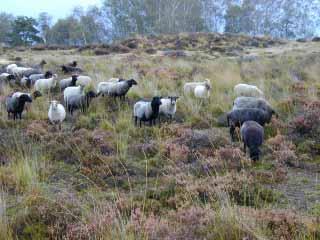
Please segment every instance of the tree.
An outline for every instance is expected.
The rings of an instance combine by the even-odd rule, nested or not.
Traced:
[[[14,19],[14,18],[11,14],[1,13],[0,14],[0,43],[7,44],[11,43],[10,42],[10,36],[12,31],[12,27]]]
[[[40,32],[36,29],[37,24],[36,20],[32,18],[24,16],[18,16],[14,21],[12,26],[12,30],[11,37],[10,41],[13,46],[21,46],[19,45],[27,46],[31,45],[35,43],[39,43],[43,41],[42,40],[37,34]]]
[[[39,14],[38,20],[38,24],[40,32],[40,36],[41,36],[45,44],[46,43],[48,42],[49,33],[52,21],[52,17],[46,12],[43,12]]]

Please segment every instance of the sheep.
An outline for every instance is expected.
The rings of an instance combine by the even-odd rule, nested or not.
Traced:
[[[13,74],[17,77],[21,78],[21,77],[25,76],[28,77],[32,74],[41,73],[41,72],[32,68],[24,67],[15,67],[11,69],[12,73]]]
[[[16,97],[8,96],[6,99],[6,106],[8,114],[8,120],[10,117],[10,113],[14,114],[13,115],[13,119],[16,120],[19,116],[20,120],[22,118],[22,114],[26,102],[32,102],[32,99],[30,95],[28,94],[21,94],[20,96]]]
[[[82,73],[83,71],[81,68],[69,66],[63,65],[60,67],[62,68],[62,72],[66,73],[64,74],[71,73]]]
[[[274,116],[278,117],[278,115],[268,102],[264,99],[263,98],[247,97],[237,97],[233,104],[233,110],[245,108],[257,108],[265,111],[268,113],[270,120],[272,117],[272,115],[276,115]]]
[[[84,89],[84,87],[82,86],[77,86],[73,87],[68,87],[64,89],[63,93],[64,97],[64,101],[66,104],[67,106],[68,100],[69,98],[75,95],[78,95],[83,93]]]
[[[9,82],[12,80],[15,80],[15,76],[13,74],[5,73],[1,73],[0,76],[0,81],[4,81]]]
[[[248,97],[263,97],[264,95],[264,94],[257,86],[246,84],[239,84],[234,87],[234,91],[237,97],[243,96]]]
[[[70,96],[68,98],[66,102],[67,109],[70,114],[73,115],[73,111],[76,109],[81,109],[82,112],[86,112],[87,108],[88,108],[91,101],[91,100],[97,96],[94,91],[89,91],[88,93],[84,93],[84,92]]]
[[[54,100],[52,101],[51,101],[48,113],[48,117],[51,123],[54,124],[59,124],[61,129],[61,123],[65,120],[66,116],[66,112],[64,107],[63,105],[58,103],[58,101]]]
[[[13,74],[13,69],[19,66],[16,65],[18,64],[9,64],[6,68],[6,72],[10,74]]]
[[[170,96],[166,98],[161,98],[161,104],[159,110],[159,124],[161,121],[160,116],[163,115],[166,117],[170,118],[171,121],[175,115],[177,107],[176,105],[179,97],[174,97]]]
[[[61,91],[68,87],[72,86],[76,86],[77,77],[78,76],[74,75],[72,77],[65,79],[60,80],[59,84]]]
[[[158,118],[159,114],[159,110],[162,103],[161,102],[161,97],[154,97],[151,102],[149,101],[138,101],[134,106],[134,113],[135,125],[137,126],[139,119],[139,124],[141,128],[141,122],[149,122],[151,126],[156,123],[156,119]]]
[[[246,154],[246,148],[248,147],[250,151],[250,158],[254,161],[258,161],[260,157],[260,149],[259,149],[263,142],[264,138],[264,128],[258,123],[254,121],[246,121],[242,126],[240,132],[241,137],[243,141],[244,147],[244,151]]]
[[[266,111],[256,108],[246,108],[242,109],[239,109],[233,110],[227,114],[227,117],[228,125],[230,128],[230,135],[233,141],[235,140],[234,132],[235,132],[236,127],[241,127],[244,122],[249,121],[253,121],[257,122],[262,126],[263,126],[267,123],[269,123],[271,119],[270,115]]]
[[[194,94],[196,98],[198,98],[205,99],[210,97],[210,89],[211,89],[210,85],[205,84],[207,85],[203,86],[196,86],[194,90]]]
[[[91,84],[92,82],[92,81],[91,77],[87,76],[82,76],[84,75],[77,76],[75,75],[76,80],[77,78],[76,83],[78,85],[87,86]]]
[[[211,89],[211,84],[209,79],[204,80],[206,81],[200,82],[190,82],[185,84],[184,87],[184,91],[185,95],[188,95],[192,93],[194,94],[194,91],[197,86],[207,86],[207,88]]]
[[[126,80],[115,82],[100,82],[98,85],[98,92],[99,96],[100,94],[104,95],[104,94],[108,95],[112,97],[119,97],[120,99],[125,98],[125,96],[130,89],[133,85],[138,85],[136,81],[133,79],[129,79],[131,80]]]
[[[36,91],[48,91],[56,86],[56,80],[57,76],[55,73],[51,78],[45,79],[38,79],[35,83],[34,87]]]
[[[67,64],[67,66],[73,67],[77,67],[78,63],[77,65],[77,61],[73,61],[73,62]]]
[[[30,79],[32,86],[37,80],[42,79],[47,79],[52,77],[53,75],[54,74],[50,71],[45,72],[44,74],[40,73],[42,74],[31,74],[28,78]]]

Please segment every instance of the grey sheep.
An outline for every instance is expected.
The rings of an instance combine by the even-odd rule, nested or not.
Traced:
[[[267,123],[270,123],[272,115],[271,115],[266,111],[256,108],[245,108],[241,109],[237,109],[230,111],[227,115],[228,126],[230,127],[230,135],[233,141],[235,140],[234,132],[235,132],[236,127],[241,127],[244,122],[249,121],[254,121],[258,123],[263,126]]]
[[[83,112],[86,112],[87,108],[88,108],[91,101],[91,100],[97,96],[95,92],[91,91],[89,91],[89,92],[85,94],[85,93],[76,94],[69,97],[68,96],[68,101],[65,103],[67,107],[67,111],[72,115],[74,110],[79,109]]]
[[[159,115],[159,111],[161,103],[161,97],[155,97],[151,100],[153,101],[148,101],[142,100],[135,103],[134,107],[134,111],[135,125],[137,125],[139,119],[139,124],[141,128],[141,122],[149,122],[150,126],[155,125],[157,119]]]
[[[250,158],[254,161],[255,161],[259,160],[260,156],[260,147],[263,143],[264,139],[264,131],[263,127],[256,122],[254,121],[246,121],[242,126],[240,131],[241,137],[243,141],[244,147],[244,151],[246,154],[246,150],[248,146],[250,153]]]
[[[98,88],[98,94],[102,94],[102,95],[106,94],[112,97],[119,97],[120,99],[124,99],[127,93],[131,88],[133,86],[138,84],[134,79],[126,80],[121,80],[121,79],[117,82],[105,82],[99,83]]]
[[[22,118],[22,114],[26,102],[32,102],[32,99],[30,95],[28,94],[22,94],[16,97],[10,96],[9,95],[6,99],[6,105],[8,116],[9,119],[10,117],[11,112],[13,115],[13,119],[16,120],[19,116],[20,120]]]
[[[76,86],[77,79],[78,81],[77,75],[72,75],[72,77],[71,78],[63,79],[59,82],[60,89],[63,90],[67,88],[67,87]]]
[[[272,116],[273,114],[277,115],[273,108],[271,106],[266,100],[262,98],[250,97],[237,97],[233,104],[233,110],[237,109],[250,108],[257,108],[265,111],[269,113],[268,114]],[[271,120],[271,117],[270,118]]]

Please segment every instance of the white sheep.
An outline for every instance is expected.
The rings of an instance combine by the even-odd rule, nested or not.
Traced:
[[[64,91],[63,93],[64,97],[64,101],[66,104],[67,106],[68,100],[69,98],[76,95],[83,94],[84,90],[84,87],[82,86],[76,86],[74,87],[67,87]]]
[[[92,81],[91,77],[87,76],[85,76],[79,75],[81,76],[77,76],[76,85],[80,86],[78,85],[86,86],[90,85],[92,82]]]
[[[19,67],[15,64],[11,64],[6,67],[6,72],[12,74],[13,74],[13,71],[12,70],[17,67]]]
[[[61,127],[61,123],[65,120],[66,116],[66,112],[64,107],[63,105],[58,103],[58,101],[53,100],[50,105],[48,113],[48,117],[51,123],[54,124],[59,124]]]
[[[237,97],[243,96],[248,97],[263,97],[264,95],[264,94],[257,86],[246,84],[239,84],[234,87],[234,91]]]
[[[56,86],[56,82],[57,82],[56,80],[57,76],[55,73],[51,78],[45,79],[40,79],[35,82],[35,86],[34,86],[36,91],[40,91],[40,92],[44,91],[48,91]]]
[[[137,125],[139,119],[139,124],[141,128],[141,122],[149,122],[150,126],[155,125],[157,119],[159,115],[159,110],[162,103],[161,102],[161,98],[159,97],[155,97],[150,101],[144,101],[142,100],[135,103],[134,108],[134,113],[135,125]]]
[[[202,86],[202,85],[200,86],[196,86],[194,90],[194,94],[196,98],[198,98],[205,99],[210,97],[210,86],[208,85]]]
[[[0,76],[0,81],[8,81],[16,79],[15,78],[15,76],[11,74],[7,73],[1,73]]]
[[[159,122],[160,120],[160,116],[163,115],[171,119],[172,120],[175,115],[177,107],[176,105],[179,97],[169,97],[165,98],[161,98],[161,103],[159,111]]]
[[[64,79],[60,80],[59,84],[60,88],[60,90],[64,90],[65,88],[73,86],[76,86],[77,78],[77,76],[73,75],[73,76],[66,79]]]
[[[184,87],[184,92],[186,95],[193,94],[194,94],[194,89],[198,86],[206,86],[211,89],[211,84],[209,79],[204,80],[206,81],[200,82],[190,82],[185,84]]]

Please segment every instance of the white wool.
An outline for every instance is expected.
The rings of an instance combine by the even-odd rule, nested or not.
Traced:
[[[194,93],[195,97],[198,98],[209,98],[210,96],[210,90],[205,86],[197,86],[196,88],[195,86]]]
[[[33,69],[34,68],[19,67],[15,67],[10,70],[12,71],[14,75],[22,77],[24,74],[25,73],[28,71],[32,71]]]
[[[20,96],[25,94],[29,96],[30,98],[31,96],[31,94],[23,92],[16,92],[14,93],[13,93],[11,97],[13,98],[17,98],[20,97]]]
[[[102,82],[98,84],[98,94],[100,93],[110,95],[121,95],[127,92],[130,88],[128,81],[123,81],[119,82]]]
[[[140,119],[144,118],[149,119],[151,116],[152,115],[152,111],[151,102],[139,101],[134,105],[134,117],[136,117]]]
[[[20,82],[22,86],[26,86],[27,84],[28,78],[26,77],[22,77],[20,81]]]
[[[237,97],[243,96],[250,97],[263,97],[264,95],[262,91],[256,86],[247,84],[239,84],[234,87],[234,91]]]
[[[176,100],[172,102],[170,98],[162,98],[161,100],[161,104],[159,110],[159,114],[162,114],[166,116],[170,116],[173,117],[175,115],[176,111]]]
[[[4,81],[8,79],[6,78],[11,74],[7,73],[1,73],[0,76],[0,81]]]
[[[83,87],[81,86],[77,86],[73,87],[68,87],[64,90],[63,94],[64,96],[64,100],[66,104],[68,102],[68,98],[72,97],[73,96],[78,95],[83,93]]]
[[[35,82],[35,86],[34,86],[36,91],[47,91],[55,87],[56,85],[56,75],[53,76],[53,77],[46,79],[40,79]]]
[[[48,115],[49,119],[52,124],[61,123],[65,120],[66,116],[66,112],[64,106],[56,101],[52,101],[49,108]]]
[[[194,93],[194,89],[198,86],[209,86],[207,87],[211,88],[211,85],[210,80],[206,79],[205,81],[201,82],[190,82],[185,84],[184,87],[184,93],[187,95],[193,93]]]
[[[12,70],[17,67],[19,67],[15,64],[11,64],[6,67],[6,71],[11,74],[13,74],[13,71]]]
[[[76,85],[79,86],[79,85],[83,86],[87,86],[91,84],[92,82],[92,81],[91,77],[87,76],[78,76],[77,78]]]
[[[109,85],[110,85],[114,82],[100,82],[97,87],[97,93],[100,94],[100,93],[104,94],[108,94],[109,89]]]
[[[63,79],[59,81],[59,83],[60,89],[64,89],[69,86],[70,86],[70,85],[72,81],[72,77],[68,77],[70,78]]]

